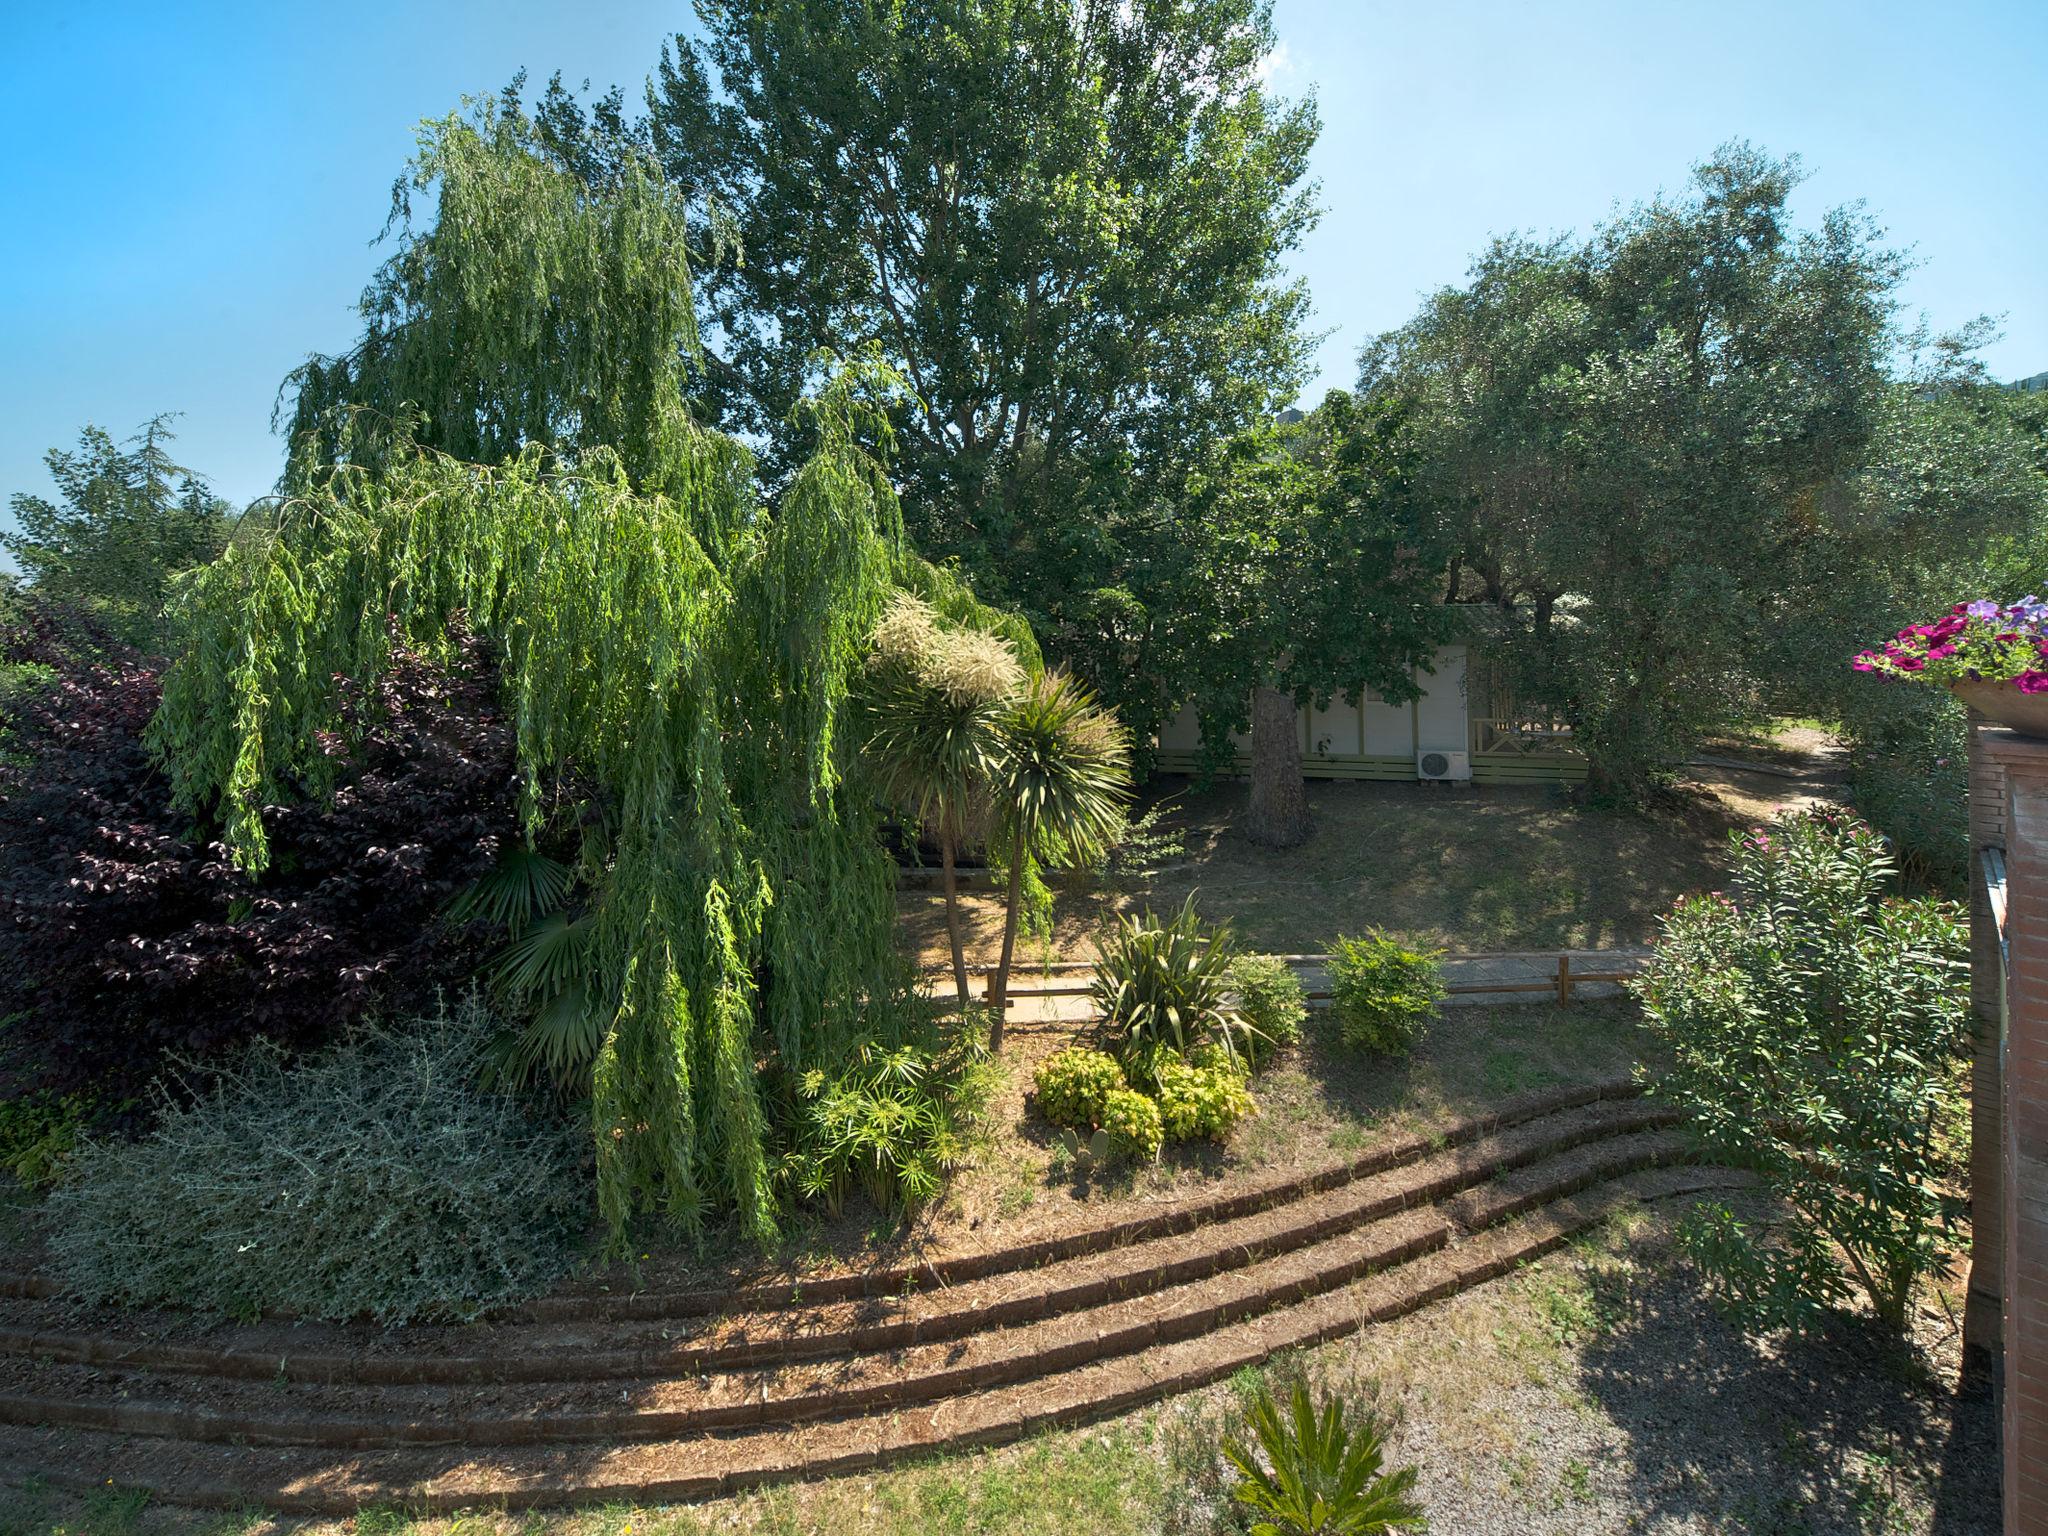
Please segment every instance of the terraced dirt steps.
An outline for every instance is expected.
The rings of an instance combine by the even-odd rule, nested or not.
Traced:
[[[63,1483],[140,1485],[171,1501],[331,1513],[389,1500],[436,1507],[702,1496],[764,1480],[844,1471],[919,1448],[992,1443],[1055,1422],[1079,1422],[1214,1380],[1283,1348],[1336,1336],[1492,1277],[1560,1243],[1622,1203],[1727,1185],[1725,1171],[1687,1168],[1668,1113],[1608,1084],[1599,1092],[1530,1100],[1453,1130],[1443,1151],[1421,1142],[1315,1174],[1192,1205],[1209,1213],[1188,1227],[1184,1211],[1161,1213],[1121,1247],[1100,1246],[1102,1229],[1061,1239],[1065,1252],[1025,1269],[1012,1248],[947,1261],[978,1273],[954,1285],[872,1295],[873,1277],[833,1277],[841,1297],[813,1305],[782,1285],[729,1290],[720,1314],[698,1293],[673,1293],[653,1316],[566,1323],[544,1307],[489,1332],[490,1352],[463,1352],[464,1330],[447,1330],[401,1351],[351,1354],[333,1347],[341,1330],[304,1330],[312,1351],[278,1352],[276,1328],[189,1344],[12,1322],[0,1342],[0,1469]]]

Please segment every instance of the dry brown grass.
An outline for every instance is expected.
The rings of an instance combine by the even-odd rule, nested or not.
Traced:
[[[1638,815],[1580,809],[1561,791],[1541,786],[1456,789],[1438,785],[1323,782],[1309,785],[1316,834],[1301,848],[1278,853],[1254,846],[1239,829],[1245,791],[1235,783],[1168,794],[1170,824],[1183,838],[1187,854],[1127,892],[1069,885],[1059,890],[1054,948],[1064,957],[1090,954],[1094,935],[1114,911],[1134,907],[1175,908],[1191,893],[1207,918],[1231,922],[1245,946],[1270,952],[1323,952],[1333,937],[1374,925],[1458,951],[1623,947],[1646,942],[1675,897],[1719,883],[1727,833],[1757,814],[1746,800],[1741,810],[1704,791],[1689,792],[1666,807]],[[942,902],[936,893],[904,892],[907,940],[934,960],[944,953]],[[993,956],[999,935],[999,903],[985,890],[968,896],[970,956]]]

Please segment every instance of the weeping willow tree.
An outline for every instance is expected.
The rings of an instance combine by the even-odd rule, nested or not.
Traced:
[[[433,654],[458,624],[498,646],[531,835],[565,820],[581,829],[601,1042],[592,1075],[601,1210],[615,1241],[649,1212],[692,1227],[714,1206],[765,1236],[775,1219],[759,1065],[770,1054],[795,1073],[833,1060],[900,988],[889,861],[876,834],[876,797],[842,728],[850,688],[891,595],[907,587],[952,613],[988,615],[962,587],[905,552],[891,484],[866,447],[887,441],[886,376],[872,364],[842,368],[797,424],[811,452],[771,506],[758,495],[748,448],[690,420],[683,388],[694,340],[681,199],[630,154],[595,181],[546,147],[510,106],[489,104],[426,128],[409,187],[438,193],[438,221],[406,237],[364,298],[366,336],[347,357],[312,360],[295,378],[293,463],[273,513],[187,588],[192,648],[169,673],[153,736],[184,807],[217,820],[238,863],[260,873],[267,858],[262,806],[326,787],[344,680],[373,682],[400,645]]]

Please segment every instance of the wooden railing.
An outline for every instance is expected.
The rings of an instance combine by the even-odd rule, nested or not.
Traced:
[[[1546,972],[1542,979],[1525,981],[1487,980],[1446,985],[1450,995],[1554,993],[1559,1006],[1569,1006],[1578,985],[1625,982],[1635,978],[1640,970],[1575,969],[1572,956],[1579,954],[1582,965],[1596,954],[1617,955],[1646,959],[1648,951],[1542,951],[1488,952],[1442,957],[1448,962],[1541,962]],[[1005,1008],[1015,1006],[1020,999],[1090,995],[1096,961],[1063,961],[1039,964],[1013,971]],[[1288,954],[1275,957],[1297,968],[1314,967],[1327,968],[1331,957],[1325,954]],[[997,965],[977,967],[983,977],[983,999],[993,1000]],[[1327,1003],[1333,995],[1329,988],[1306,989],[1304,996],[1311,1003]],[[1046,985],[1031,985],[1030,977],[1077,975],[1077,979]]]
[[[1571,727],[1544,719],[1497,717],[1474,717],[1471,721],[1472,750],[1476,753],[1487,753],[1538,756],[1562,755],[1578,751]]]

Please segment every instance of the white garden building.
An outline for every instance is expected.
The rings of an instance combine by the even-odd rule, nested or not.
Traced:
[[[1423,694],[1408,703],[1390,703],[1366,689],[1355,703],[1339,696],[1322,709],[1304,707],[1299,715],[1304,770],[1308,777],[1489,783],[1574,782],[1586,778],[1585,759],[1572,745],[1570,729],[1543,718],[1520,718],[1498,669],[1486,665],[1482,648],[1461,642],[1438,649],[1432,669],[1412,673]],[[1156,766],[1164,772],[1194,772],[1201,763],[1199,725],[1192,707],[1184,708],[1157,737]],[[1249,737],[1234,736],[1235,768],[1244,772],[1250,761]]]

